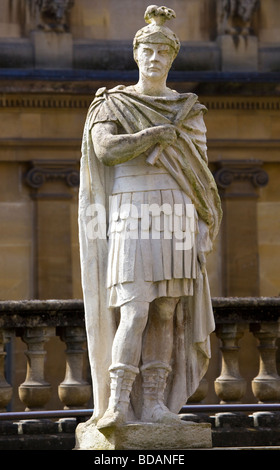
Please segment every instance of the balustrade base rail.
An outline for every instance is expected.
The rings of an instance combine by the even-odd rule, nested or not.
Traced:
[[[233,413],[234,412],[280,412],[280,403],[271,403],[265,404],[257,403],[255,404],[210,404],[188,405],[182,407],[180,414],[220,413],[229,412]],[[0,421],[37,419],[68,418],[75,418],[79,419],[88,418],[94,413],[94,409],[88,409],[56,410],[29,411],[19,412],[4,412],[0,413]]]
[[[211,424],[213,449],[218,448],[226,449],[235,448],[267,448],[271,449],[280,448],[280,404],[232,404],[228,405],[188,405],[182,408],[181,415],[183,420],[197,422],[207,422]],[[75,430],[78,424],[89,419],[93,412],[93,409],[78,409],[76,410],[63,410],[20,412],[9,412],[0,414],[0,450],[72,450],[75,445]]]

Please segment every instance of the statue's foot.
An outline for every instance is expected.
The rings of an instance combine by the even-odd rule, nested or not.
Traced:
[[[171,412],[165,405],[159,403],[154,406],[150,408],[144,408],[142,413],[141,420],[143,422],[152,422],[166,424],[177,424],[181,421],[180,416],[176,414]]]
[[[111,427],[114,427],[125,423],[126,422],[125,415],[121,410],[109,408],[105,413],[102,418],[99,419],[96,425],[98,429],[103,429]]]

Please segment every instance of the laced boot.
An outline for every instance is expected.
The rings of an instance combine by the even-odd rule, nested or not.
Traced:
[[[166,385],[168,375],[171,369],[168,365],[161,363],[151,363],[144,365],[141,369],[143,384],[142,383],[143,391],[143,403],[141,421],[146,422],[153,422],[169,424],[175,424],[181,421],[180,420],[179,416],[168,409],[164,403],[164,392]]]
[[[97,423],[97,428],[100,429],[119,425],[125,423],[127,419],[127,414],[130,401],[130,394],[135,377],[139,370],[133,366],[119,364],[116,366],[111,366],[109,370],[111,383],[110,386],[111,392],[108,407],[102,418],[101,417]]]

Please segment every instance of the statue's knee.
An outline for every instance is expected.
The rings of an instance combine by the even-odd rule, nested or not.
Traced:
[[[174,298],[170,298],[166,297],[167,298],[160,298],[156,300],[155,305],[155,313],[160,316],[161,320],[166,321],[170,320],[173,317],[176,306],[178,302],[178,299]]]
[[[145,302],[128,302],[123,309],[123,314],[125,309],[125,315],[123,315],[123,320],[127,326],[129,326],[135,330],[140,331],[145,327],[147,321],[149,309],[149,303]]]

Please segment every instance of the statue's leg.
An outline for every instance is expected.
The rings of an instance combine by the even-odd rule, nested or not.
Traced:
[[[142,343],[142,335],[148,319],[149,309],[149,303],[147,302],[132,301],[121,306],[120,313],[120,321],[114,340],[112,350],[112,365],[120,363],[133,365],[134,367],[138,367],[141,355]]]
[[[171,412],[164,404],[164,393],[168,376],[171,369],[170,364],[173,346],[173,319],[174,313],[178,299],[172,298],[160,298],[153,302],[150,314],[149,320],[143,341],[142,364],[141,370],[143,387],[143,400],[141,421],[147,422],[151,421],[153,422],[172,423],[180,421],[179,416]]]
[[[151,304],[148,323],[143,339],[142,352],[142,364],[158,361],[164,362],[169,366],[173,348],[173,320],[175,309],[179,299],[178,298],[162,297],[157,299]]]
[[[149,311],[149,302],[129,302],[121,307],[121,312],[120,323],[114,339],[112,351],[112,364],[110,368],[110,396],[108,408],[102,418],[98,421],[97,426],[99,429],[111,427],[120,424],[124,424],[127,420],[127,415],[130,399],[130,395],[133,383],[138,371],[138,366],[141,354],[142,334],[146,325]]]
[[[130,401],[130,394],[134,380],[138,372],[138,368],[120,363],[110,367],[110,395],[108,407],[102,418],[97,423],[97,429],[102,429],[126,423],[128,409]]]

